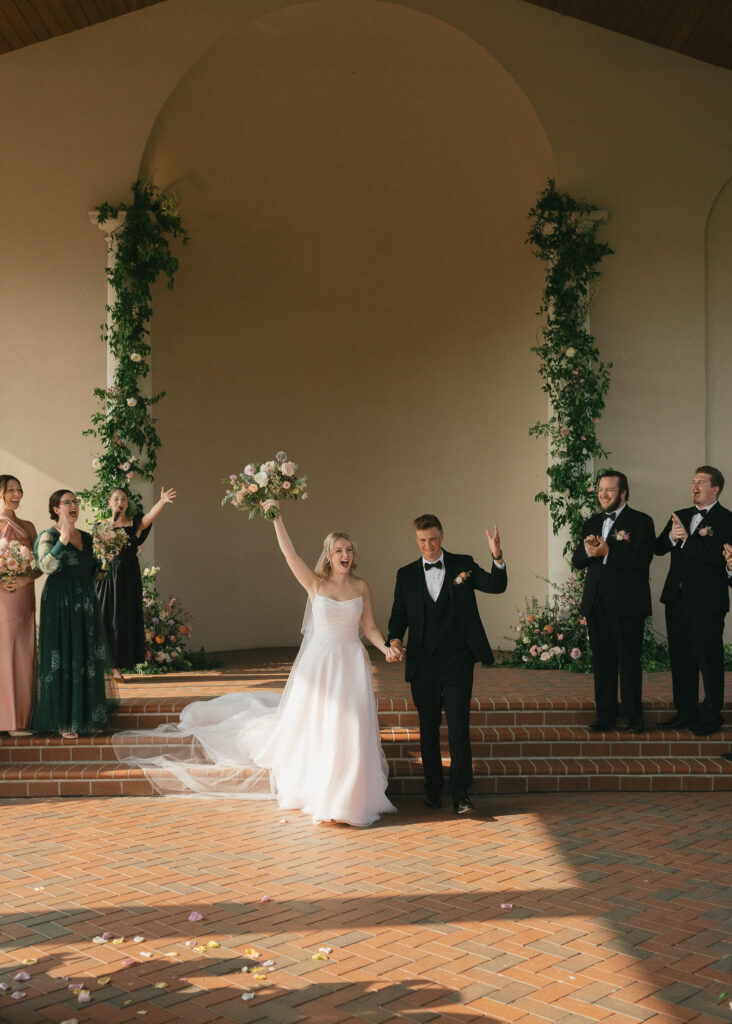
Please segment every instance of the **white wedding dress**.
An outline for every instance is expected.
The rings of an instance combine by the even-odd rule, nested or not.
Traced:
[[[119,733],[113,740],[118,759],[140,766],[158,791],[168,794],[234,796],[260,799],[275,798],[282,809],[300,809],[318,822],[336,821],[362,827],[373,824],[381,814],[397,810],[386,797],[387,763],[381,748],[370,661],[358,635],[363,605],[362,597],[340,602],[317,594],[309,608],[304,639],[283,692],[236,693],[194,703],[183,709],[178,726],[162,726],[155,731]]]

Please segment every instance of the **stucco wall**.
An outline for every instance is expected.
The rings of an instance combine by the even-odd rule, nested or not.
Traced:
[[[153,384],[170,395],[159,407],[163,447],[158,483],[177,486],[181,498],[156,526],[156,561],[164,566],[161,589],[178,592],[195,616],[195,641],[215,649],[285,643],[295,640],[303,599],[276,555],[271,528],[220,508],[220,477],[284,446],[311,476],[311,500],[288,511],[288,524],[303,555],[314,560],[323,534],[345,527],[360,541],[362,570],[374,587],[379,619],[386,620],[394,569],[414,555],[409,521],[427,509],[444,518],[447,546],[488,559],[483,527],[500,523],[511,572],[510,594],[482,602],[490,637],[499,643],[525,594],[541,590],[547,563],[546,516],[532,498],[543,484],[545,453],[526,431],[545,409],[532,355],[542,270],[524,243],[527,211],[547,178],[609,211],[604,236],[617,252],[605,262],[591,322],[604,356],[615,364],[601,439],[631,479],[634,503],[661,522],[671,508],[688,504],[688,482],[697,463],[714,459],[727,472],[725,377],[729,359],[730,200],[730,73],[512,0],[455,3],[447,0],[318,0],[306,4],[172,1],[0,59],[0,124],[8,143],[0,167],[3,209],[0,262],[6,389],[0,471],[18,472],[27,491],[26,514],[45,525],[45,497],[58,483],[79,488],[90,481],[92,448],[80,435],[93,409],[91,387],[104,380],[104,352],[97,335],[105,298],[103,237],[85,214],[102,200],[122,199],[139,172],[178,192],[191,237],[173,294],[160,289],[153,324]],[[666,568],[660,561],[652,569],[657,592]]]

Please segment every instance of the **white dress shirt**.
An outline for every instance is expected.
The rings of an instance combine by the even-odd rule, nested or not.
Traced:
[[[433,568],[428,571],[424,569],[424,565],[433,565],[436,563],[431,563],[423,557],[422,561],[426,584],[429,594],[433,601],[437,601],[445,578],[444,552],[440,555],[440,559],[435,561],[441,561],[441,568]]]

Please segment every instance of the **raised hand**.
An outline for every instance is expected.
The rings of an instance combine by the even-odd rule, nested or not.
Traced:
[[[502,561],[502,554],[500,537],[497,525],[494,525],[494,530],[492,534],[488,527],[485,532],[487,536],[493,559],[497,561]]]
[[[671,512],[671,516],[672,524],[670,532],[671,540],[685,542],[688,538],[688,533],[675,512]]]
[[[161,489],[160,502],[164,504],[169,503],[173,503],[177,496],[175,489],[171,488],[166,490],[163,486]]]
[[[59,530],[60,540],[64,543],[68,543],[75,529],[75,524],[68,512],[62,509],[59,513],[57,528]]]

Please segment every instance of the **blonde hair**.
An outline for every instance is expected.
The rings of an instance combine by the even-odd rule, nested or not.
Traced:
[[[341,532],[330,532],[323,541],[323,549],[315,566],[314,572],[324,581],[329,579],[331,574],[332,569],[330,559],[331,554],[336,542],[341,539],[348,541],[352,545],[353,551],[353,560],[348,574],[357,578],[355,571],[357,564],[357,548],[355,543],[347,533]]]

